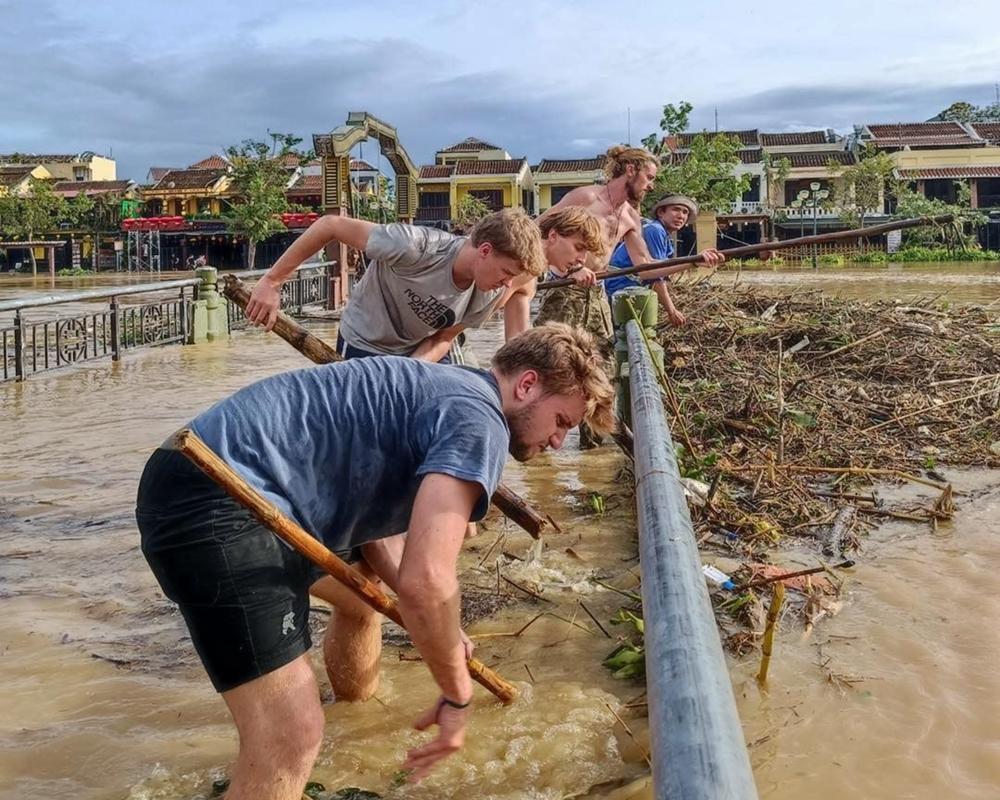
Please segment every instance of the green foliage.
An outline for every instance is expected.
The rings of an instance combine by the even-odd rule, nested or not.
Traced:
[[[77,277],[88,276],[94,274],[93,271],[81,267],[79,268],[66,268],[58,270],[56,274],[59,277]]]
[[[706,472],[718,462],[719,454],[713,450],[700,457],[689,453],[683,444],[677,443],[674,448],[681,477],[704,481],[706,477]]]
[[[742,145],[737,138],[723,134],[710,136],[699,134],[692,140],[689,151],[682,159],[674,157],[664,162],[658,174],[655,189],[647,195],[646,212],[658,196],[667,190],[693,197],[703,209],[720,212],[728,210],[733,202],[739,199],[750,186],[751,176],[747,174],[736,176],[735,169],[742,163],[739,154]]]
[[[888,255],[885,260],[893,262],[942,262],[947,261],[970,262],[1000,262],[1000,251],[993,251],[974,248],[962,250],[950,250],[939,244],[935,246],[910,246]]]
[[[835,253],[827,253],[819,256],[817,260],[820,263],[832,265],[842,265],[845,263],[845,259],[843,255]]]
[[[964,101],[958,101],[953,103],[929,121],[953,121],[965,123],[970,122],[1000,122],[1000,103],[995,103],[982,106],[977,106]]]
[[[881,207],[883,195],[885,191],[898,195],[899,188],[894,177],[895,163],[887,153],[866,149],[860,153],[860,159],[857,163],[845,168],[837,163],[830,163],[829,172],[842,178],[844,186],[842,196],[839,200],[843,221],[852,226],[864,227],[865,216],[870,211]]]
[[[241,202],[230,204],[227,227],[230,232],[244,236],[248,240],[247,267],[253,267],[256,244],[286,229],[278,216],[290,208],[285,195],[289,175],[282,159],[291,153],[307,161],[310,155],[295,150],[301,139],[292,135],[269,132],[273,144],[248,139],[237,145],[227,147],[225,153],[230,165],[231,187]]]
[[[361,192],[355,192],[354,201],[356,205],[355,211],[356,217],[378,223],[387,223],[396,221],[395,187],[387,177],[379,175],[377,179],[377,189],[375,193]]]
[[[642,139],[643,145],[653,153],[662,155],[660,168],[654,190],[647,195],[643,210],[647,214],[656,198],[666,191],[684,194],[693,198],[706,210],[724,211],[750,187],[751,175],[734,176],[735,167],[742,162],[738,154],[742,144],[734,136],[697,134],[692,141],[688,152],[681,159],[672,154],[662,154],[661,136],[655,132]],[[682,100],[678,105],[668,104],[664,106],[659,128],[669,136],[686,131],[693,105]]]
[[[603,515],[605,512],[605,501],[603,495],[597,492],[590,492],[589,500],[592,511],[599,516]]]
[[[602,664],[611,671],[614,678],[619,679],[628,679],[645,677],[645,666],[644,647],[640,645],[634,645],[630,643],[624,643],[613,650],[605,659]]]
[[[689,125],[689,116],[693,108],[692,104],[686,101],[681,101],[678,105],[668,104],[664,106],[659,127],[664,134],[671,136],[686,131]],[[655,154],[660,154],[662,150],[662,136],[654,132],[643,138],[641,142],[646,149]]]
[[[457,205],[457,215],[455,220],[456,226],[465,231],[471,230],[478,221],[482,219],[490,213],[490,208],[482,201],[472,195],[467,194]]]
[[[325,785],[321,783],[313,781],[308,781],[305,787],[303,794],[307,797],[311,798],[311,800],[318,800],[321,793],[326,791]]]
[[[765,152],[762,159],[764,176],[768,193],[764,200],[764,206],[774,212],[778,208],[784,205],[784,198],[779,196],[779,188],[783,187],[791,169],[791,162],[789,158],[785,157],[774,158],[770,153]]]
[[[904,241],[908,247],[941,245],[951,233],[957,236],[959,246],[965,249],[975,248],[976,244],[975,229],[988,221],[988,217],[979,210],[971,208],[971,190],[965,181],[955,181],[957,200],[956,204],[950,204],[938,199],[927,198],[922,194],[905,186],[899,187],[898,192],[897,216],[903,218],[952,214],[955,218],[955,225],[948,229],[932,226],[923,226],[904,230]]]

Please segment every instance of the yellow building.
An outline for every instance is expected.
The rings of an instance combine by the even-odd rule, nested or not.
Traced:
[[[954,203],[957,198],[956,180],[966,182],[971,190],[971,207],[985,209],[1000,208],[1000,123],[925,122],[921,123],[864,125],[860,130],[858,142],[888,153],[896,164],[898,177],[912,181],[916,190],[927,197]]]
[[[39,154],[27,153],[0,154],[0,166],[10,166],[20,164],[33,164],[42,166],[47,170],[51,178],[60,181],[116,181],[116,163],[113,159],[97,155],[89,150],[75,155],[65,154]]]
[[[141,194],[145,207],[145,216],[217,216],[221,215],[231,194],[229,190],[231,181],[225,168],[210,168],[206,169],[172,169],[165,173],[155,185],[141,189]]]
[[[603,182],[604,177],[605,154],[593,158],[569,160],[543,159],[532,170],[534,189],[534,205],[532,210],[540,214],[559,202],[568,192],[575,188]]]
[[[31,164],[9,166],[0,166],[0,196],[11,196],[22,197],[29,193],[32,180],[49,180],[53,177],[50,172],[41,165]]]
[[[434,165],[426,165],[420,168],[417,184],[418,198],[416,221],[424,223],[446,223],[456,218],[459,204],[469,195],[481,200],[492,210],[507,208],[526,208],[532,210],[534,197],[532,173],[525,158],[512,158],[505,150],[480,140],[471,138],[437,152]]]

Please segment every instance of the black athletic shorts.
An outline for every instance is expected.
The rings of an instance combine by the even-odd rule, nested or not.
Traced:
[[[179,606],[190,632],[192,641],[217,692],[224,692],[281,667],[309,650],[311,643],[308,625],[309,586],[320,574],[314,565],[261,525],[251,513],[238,504],[180,452],[158,448],[147,462],[138,491],[136,514],[143,553],[166,596]]]

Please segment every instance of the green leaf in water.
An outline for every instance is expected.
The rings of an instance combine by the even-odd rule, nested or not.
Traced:
[[[317,800],[320,794],[321,793],[326,791],[325,785],[321,783],[312,781],[306,783],[304,790],[304,795],[308,797],[312,800]]]

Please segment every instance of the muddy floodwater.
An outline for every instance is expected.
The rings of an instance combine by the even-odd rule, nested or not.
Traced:
[[[90,800],[206,798],[235,753],[236,741],[224,706],[205,679],[178,615],[161,595],[139,552],[132,511],[137,480],[145,459],[164,438],[210,404],[256,379],[306,364],[299,354],[271,335],[249,330],[222,343],[131,351],[117,364],[95,362],[0,388],[0,797]],[[778,637],[766,694],[756,686],[757,655],[729,663],[761,798],[885,798],[993,800],[1000,796],[1000,488],[1000,473],[939,470],[959,488],[956,518],[932,533],[927,526],[890,523],[866,537],[845,585],[843,609],[808,635],[790,618]],[[572,434],[563,450],[523,466],[510,461],[504,480],[559,522],[563,532],[548,534],[540,556],[526,535],[492,515],[461,557],[462,581],[483,598],[498,596],[494,561],[502,552],[502,574],[520,585],[545,587],[540,602],[501,580],[500,612],[469,626],[481,657],[524,692],[517,705],[499,709],[478,689],[466,748],[418,787],[390,788],[406,750],[426,737],[409,726],[437,694],[426,669],[405,650],[387,647],[377,700],[358,705],[326,703],[327,734],[313,777],[331,789],[354,785],[399,798],[648,798],[637,783],[629,792],[617,788],[645,775],[641,685],[612,680],[599,663],[614,645],[588,616],[588,610],[606,627],[623,599],[590,580],[594,576],[623,589],[636,585],[635,523],[618,479],[623,457],[611,445],[581,454]],[[741,272],[739,282],[816,289],[854,297],[910,299],[947,292],[948,301],[987,304],[1000,300],[1000,265],[889,266]],[[0,279],[0,297],[70,290],[92,280],[5,279]],[[472,337],[483,359],[498,344],[501,330],[495,324]],[[813,566],[812,552],[785,553],[785,563]],[[592,491],[607,497],[604,515],[595,514],[588,499]],[[314,323],[313,332],[333,338],[333,323]],[[318,602],[314,620],[319,631],[326,619]],[[736,276],[724,272],[713,280],[724,285]]]

